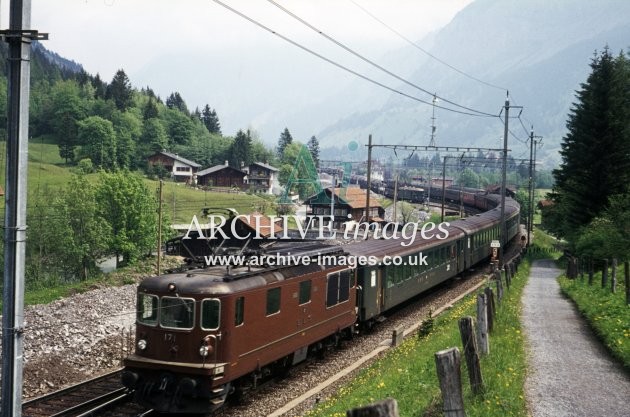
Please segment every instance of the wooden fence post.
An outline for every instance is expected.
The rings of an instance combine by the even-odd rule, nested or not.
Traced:
[[[392,339],[391,346],[395,347],[399,345],[402,343],[404,335],[404,328],[405,327],[401,326],[393,330],[392,335]]]
[[[461,362],[459,350],[455,347],[435,353],[436,367],[443,399],[443,408],[445,417],[466,417],[463,400],[461,377],[461,370],[460,366]]]
[[[605,288],[607,284],[608,278],[608,259],[604,259],[604,264],[602,272],[601,282],[602,288]]]
[[[584,280],[584,276],[585,260],[584,258],[580,258],[579,268],[580,270],[580,278],[582,282]]]
[[[480,353],[485,355],[489,353],[488,327],[487,308],[487,302],[485,294],[478,294],[477,299],[477,340]]]
[[[511,279],[508,266],[506,264],[504,267],[505,278],[507,290],[509,291],[510,286],[511,282]]]
[[[626,292],[626,301],[627,305],[630,305],[630,262],[625,260],[624,265],[625,284]]]
[[[496,271],[495,274],[495,280],[497,287],[497,303],[500,304],[502,300],[503,296],[503,288],[502,279],[500,271]]]
[[[473,318],[467,315],[466,317],[460,318],[458,323],[462,342],[464,355],[466,360],[471,387],[473,394],[480,394],[483,390],[483,381],[477,348]]]
[[[397,402],[395,399],[388,398],[388,399],[374,403],[364,407],[360,407],[349,410],[345,413],[347,417],[399,417],[399,414]]]
[[[616,292],[617,280],[616,275],[616,271],[618,262],[617,258],[613,258],[612,260],[611,277],[611,292],[614,293]]]
[[[571,256],[568,260],[567,265],[567,270],[566,274],[569,279],[574,279],[577,277],[577,273],[576,269],[577,267],[576,258],[575,258]]]
[[[491,287],[487,287],[483,290],[486,296],[488,316],[488,331],[490,334],[493,330],[494,319],[496,315],[496,308],[494,299],[494,295],[493,291]]]
[[[592,258],[589,258],[589,263],[588,280],[588,284],[589,286],[593,284],[594,276],[594,263]]]

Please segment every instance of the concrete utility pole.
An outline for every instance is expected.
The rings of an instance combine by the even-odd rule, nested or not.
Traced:
[[[536,178],[536,162],[537,158],[536,154],[538,144],[542,145],[542,136],[534,136],[533,154],[532,175],[532,197],[530,209],[530,224],[532,232],[533,230],[533,217],[534,211],[533,192],[535,188]],[[540,139],[537,142],[536,139]]]
[[[533,231],[534,200],[535,182],[536,147],[542,140],[542,136],[534,136],[533,125],[530,134],[530,156],[529,179],[529,215],[527,221],[527,246],[530,246],[530,235]]]
[[[530,134],[530,155],[529,178],[529,215],[527,219],[527,246],[530,247],[530,236],[533,231],[534,200],[535,182],[536,147],[542,140],[542,136],[534,136],[533,125]],[[538,141],[535,139],[539,139]]]
[[[372,136],[370,133],[368,141],[368,146],[367,169],[367,185],[366,202],[365,217],[365,221],[369,224],[370,201],[371,185],[371,163],[372,141]]]
[[[504,107],[505,111],[504,132],[504,136],[503,155],[502,159],[503,163],[502,170],[501,197],[501,207],[500,212],[501,220],[499,257],[499,266],[503,268],[504,262],[504,245],[506,244],[507,230],[505,222],[505,204],[506,184],[508,143],[508,135],[509,131],[508,127],[510,103],[508,94],[506,98]]]
[[[157,255],[157,275],[159,276],[161,273],[161,257],[162,235],[162,212],[163,184],[163,180],[160,179],[159,183],[158,202],[158,232]]]
[[[13,0],[10,4],[9,30],[0,31],[2,37],[9,45],[8,62],[7,162],[6,166],[5,225],[4,233],[5,251],[2,332],[2,403],[1,416],[6,417],[21,416],[22,403],[23,353],[23,314],[25,263],[27,178],[30,75],[31,41],[41,39],[47,39],[47,35],[30,30],[31,0]]]

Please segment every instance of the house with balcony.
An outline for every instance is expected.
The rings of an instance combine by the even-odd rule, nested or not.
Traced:
[[[317,227],[318,216],[331,216],[331,209],[334,210],[333,228],[338,229],[343,228],[343,224],[349,221],[362,222],[366,222],[365,214],[367,195],[367,191],[359,188],[335,188],[332,195],[332,188],[327,188],[306,200],[304,204],[307,206],[306,219],[306,223]],[[370,204],[369,215],[367,221],[371,223],[375,222],[380,223],[384,222],[384,217],[385,211],[376,197],[370,195]],[[334,203],[331,204],[331,194],[334,199]]]
[[[228,161],[227,161],[222,165],[218,165],[202,170],[197,173],[197,183],[202,186],[215,187],[222,187],[244,189],[244,179],[247,174],[245,172],[229,166]]]
[[[244,181],[248,189],[253,192],[258,193],[272,194],[274,185],[277,183],[279,170],[273,166],[260,162],[255,162],[246,167],[242,170],[247,173],[247,175]]]
[[[175,181],[182,182],[186,182],[192,184],[196,173],[201,167],[201,165],[195,162],[182,157],[176,154],[164,151],[160,151],[148,157],[148,165],[154,168],[160,167],[166,171]]]

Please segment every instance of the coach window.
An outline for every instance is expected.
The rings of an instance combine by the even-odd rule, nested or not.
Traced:
[[[137,319],[138,323],[139,323],[151,326],[156,326],[158,321],[158,297],[154,295],[140,294],[137,301]]]
[[[306,280],[308,281],[304,281],[300,282],[299,287],[299,303],[300,305],[305,304],[311,301],[311,289],[312,285],[311,280]]]
[[[216,299],[206,299],[202,301],[201,324],[201,328],[204,330],[216,330],[219,328],[220,318],[220,300]]]
[[[195,300],[186,298],[176,297],[165,297],[167,296],[161,298],[160,315],[159,321],[161,326],[165,328],[182,329],[192,329],[194,324],[194,318]]]
[[[243,324],[244,320],[244,297],[238,297],[235,302],[235,326],[239,326]]]
[[[395,282],[395,271],[393,266],[390,265],[385,267],[387,288],[390,288],[394,286]]]
[[[350,270],[345,270],[340,272],[339,277],[339,296],[338,303],[344,302],[349,300],[349,295],[351,272]]]
[[[267,291],[267,298],[266,315],[268,316],[280,312],[281,291],[281,287],[273,288]]]

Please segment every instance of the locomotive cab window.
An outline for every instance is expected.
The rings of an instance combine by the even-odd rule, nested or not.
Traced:
[[[177,297],[168,297],[166,296],[161,298],[160,314],[159,321],[161,326],[165,328],[181,329],[185,329],[189,330],[193,328],[194,322],[194,316],[195,300],[193,299]]]
[[[268,316],[280,312],[281,291],[281,287],[276,288],[268,289],[267,294],[266,315]]]
[[[137,319],[138,323],[139,323],[151,326],[156,326],[158,322],[158,307],[159,301],[157,296],[153,295],[143,294],[139,294],[137,302]]]
[[[311,301],[311,289],[312,285],[311,280],[307,280],[309,281],[304,281],[300,282],[299,287],[299,303],[300,305],[305,304]]]
[[[201,322],[201,328],[204,330],[218,330],[220,323],[220,309],[221,305],[220,300],[216,299],[206,299],[202,301]]]

